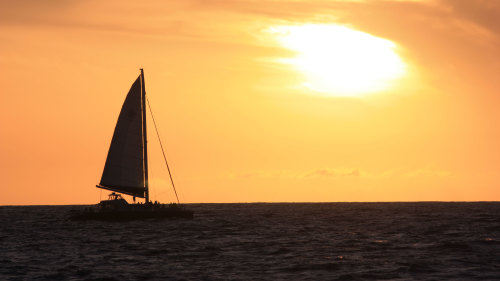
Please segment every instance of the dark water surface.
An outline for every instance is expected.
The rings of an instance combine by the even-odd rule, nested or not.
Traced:
[[[326,203],[304,204],[300,203],[260,204],[195,204],[188,206],[196,212],[193,220],[138,221],[123,223],[95,222],[70,222],[65,220],[70,209],[82,208],[73,206],[52,206],[0,207],[0,280],[500,280],[500,203]]]

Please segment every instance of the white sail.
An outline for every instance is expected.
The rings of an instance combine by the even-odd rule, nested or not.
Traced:
[[[144,141],[143,137],[142,92],[141,76],[139,76],[130,89],[121,110],[115,129],[107,157],[100,184],[98,187],[138,197],[145,198],[145,190]]]

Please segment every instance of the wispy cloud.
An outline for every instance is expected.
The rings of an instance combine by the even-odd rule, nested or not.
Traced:
[[[305,178],[322,177],[362,177],[368,175],[365,171],[362,170],[357,168],[351,169],[340,169],[322,168],[324,169],[319,169],[308,172],[302,175],[301,177]]]
[[[414,178],[419,177],[427,177],[425,178],[432,177],[446,177],[451,175],[451,172],[433,167],[434,166],[430,165],[428,166],[403,173],[402,176],[406,177],[410,177]]]
[[[448,12],[456,18],[472,23],[497,34],[500,32],[500,21],[498,20],[500,15],[500,1],[490,0],[439,0],[438,3],[446,7]]]
[[[29,0],[11,1],[0,0],[0,24],[17,25],[57,26],[61,28],[95,30],[142,35],[165,36],[180,36],[188,38],[201,38],[208,39],[212,36],[224,34],[223,38],[233,37],[245,32],[252,33],[258,32],[259,25],[266,24],[317,22],[324,23],[334,22],[340,24],[359,26],[373,26],[373,22],[397,22],[402,26],[412,23],[421,30],[438,23],[447,26],[453,26],[458,30],[484,38],[490,38],[500,33],[500,21],[497,20],[500,13],[500,1],[472,0],[468,1],[448,0],[326,0],[296,1],[273,0],[269,1],[255,0],[225,0],[203,1],[198,0],[178,1],[149,1],[145,4],[134,1],[66,1],[62,0],[40,1]],[[424,17],[427,23],[424,27],[418,19]],[[234,31],[234,27],[240,25],[244,30]]]
[[[318,178],[369,178],[373,179],[382,178],[395,178],[442,177],[446,177],[451,175],[451,172],[446,170],[437,168],[432,165],[429,165],[424,167],[413,169],[403,169],[399,168],[389,169],[382,171],[369,171],[359,168],[320,168],[304,172],[287,170],[271,171],[253,171],[231,174],[229,178],[238,179],[291,179],[304,180]]]

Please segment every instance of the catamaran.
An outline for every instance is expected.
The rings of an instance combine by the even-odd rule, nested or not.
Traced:
[[[140,69],[141,73],[132,85],[127,95],[118,118],[100,182],[96,187],[102,189],[112,191],[107,200],[103,200],[94,207],[79,211],[74,211],[69,218],[73,220],[96,220],[117,221],[142,219],[183,218],[193,218],[193,212],[180,203],[170,170],[167,162],[154,117],[147,99],[145,89],[144,70]],[[150,201],[148,175],[148,149],[146,115],[146,107],[149,107],[160,145],[177,201],[177,203],[165,204],[154,203]],[[120,194],[133,196],[134,204],[129,204]],[[135,203],[135,198],[144,198],[144,203]]]

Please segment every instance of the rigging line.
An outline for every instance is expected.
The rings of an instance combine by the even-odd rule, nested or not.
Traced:
[[[174,191],[178,204],[180,204],[180,203],[176,189],[174,183],[170,169],[168,164],[163,146],[161,140],[156,123],[150,104],[148,97],[146,96],[148,107],[150,111],[153,122],[157,135],[163,155],[167,168]]]

